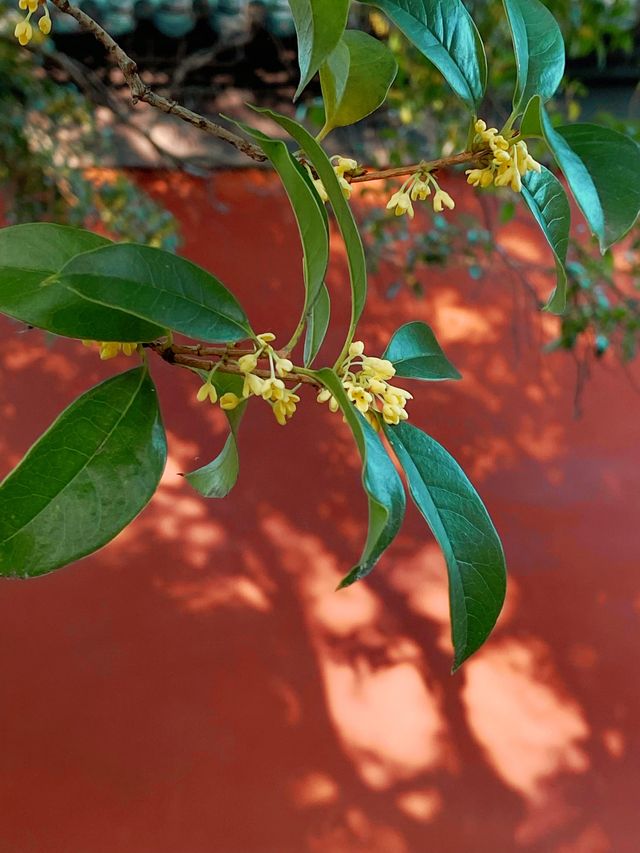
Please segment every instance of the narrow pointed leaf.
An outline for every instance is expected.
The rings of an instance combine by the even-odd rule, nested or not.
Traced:
[[[297,35],[298,51],[298,61],[300,69],[300,81],[294,99],[299,97],[326,58],[336,46],[346,26],[350,0],[289,0]]]
[[[522,124],[522,132],[542,135],[564,174],[570,189],[593,233],[598,238],[602,253],[624,236],[636,221],[640,208],[640,146],[631,138],[611,129],[592,124],[577,124],[553,128],[540,99],[536,96],[528,106]]]
[[[251,336],[251,330],[245,313],[233,295],[210,273],[190,262],[163,250],[135,244],[117,244],[97,249],[74,258],[60,271],[59,280],[67,289],[95,305],[128,313],[143,320],[161,325],[191,337],[210,342],[243,340]]]
[[[316,171],[324,186],[335,214],[346,247],[352,294],[352,307],[351,330],[355,329],[362,312],[366,300],[367,284],[365,256],[360,234],[349,205],[343,195],[332,166],[323,149],[309,133],[298,123],[282,115],[267,109],[258,109],[257,111],[270,117],[295,139]]]
[[[565,310],[567,277],[565,268],[570,226],[570,205],[563,187],[556,177],[545,167],[541,167],[541,173],[531,171],[523,178],[522,195],[553,251],[556,269],[556,286],[547,303],[546,308],[554,313],[561,313]]]
[[[207,465],[186,474],[185,478],[193,488],[206,498],[224,498],[232,489],[237,481],[239,470],[239,458],[237,442],[237,432],[247,405],[244,401],[236,409],[225,411],[230,427],[230,432],[220,453]],[[229,391],[241,397],[243,381],[241,377],[230,374],[214,374],[214,384],[220,397]],[[202,378],[207,378],[205,373]]]
[[[271,138],[260,131],[242,123],[237,124],[258,143],[277,171],[290,201],[297,223],[303,249],[303,268],[305,288],[304,313],[315,302],[323,284],[329,260],[329,232],[326,212],[305,170],[291,154],[283,141]]]
[[[367,539],[359,562],[341,582],[340,588],[346,587],[369,574],[384,551],[392,542],[399,530],[404,517],[406,500],[401,480],[377,433],[358,412],[349,400],[338,376],[333,370],[325,368],[315,374],[336,399],[353,433],[363,463],[362,482],[368,499],[369,523]]]
[[[471,112],[476,113],[485,91],[487,76],[487,66],[483,43],[474,22],[461,0],[377,0],[371,4],[381,9],[427,59],[436,66],[454,92],[467,106]]]
[[[166,333],[164,326],[90,302],[79,294],[72,292],[58,281],[57,276],[62,268],[75,257],[85,252],[112,245],[108,240],[90,232],[75,228],[44,223],[11,226],[0,230],[0,311],[15,319],[59,335],[83,339],[130,341],[150,341]]]
[[[397,72],[397,63],[393,55],[384,43],[363,32],[356,30],[347,30],[338,44],[320,68],[320,75],[325,113],[325,123],[321,133],[322,138],[333,128],[354,124],[371,113],[383,104]]]
[[[565,60],[564,41],[559,27],[553,15],[540,0],[503,0],[513,40],[517,71],[517,81],[513,102],[514,110],[518,113],[522,112],[532,96],[538,95],[545,101],[552,97],[560,83],[564,72]]]
[[[399,328],[393,335],[382,357],[391,361],[396,369],[396,376],[425,380],[433,380],[460,379],[461,375],[445,355],[437,341],[433,332],[424,322],[415,321],[406,324]]]
[[[57,569],[99,549],[135,518],[151,498],[161,477],[166,459],[166,443],[155,388],[146,368],[140,367],[106,380],[81,396],[63,412],[0,486],[0,575],[12,577],[34,577]]]
[[[309,366],[316,357],[325,338],[329,323],[330,317],[330,296],[327,287],[323,284],[320,292],[315,302],[307,314],[307,326],[304,345],[304,351],[303,356],[305,366]]]
[[[385,426],[385,432],[406,474],[411,496],[433,533],[444,554],[448,570],[451,623],[455,670],[484,643],[494,626],[503,605],[506,587],[506,567],[500,539],[479,496],[458,464],[442,446],[419,429],[406,422],[394,427]]]

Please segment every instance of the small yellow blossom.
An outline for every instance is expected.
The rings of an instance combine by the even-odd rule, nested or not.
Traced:
[[[299,396],[289,389],[285,389],[282,397],[273,404],[273,410],[275,418],[280,425],[285,425],[288,419],[292,417],[296,410],[296,405],[300,400]]]
[[[107,342],[87,340],[82,340],[83,345],[90,348],[98,347],[101,360],[108,360],[117,356],[121,352],[126,356],[130,356],[137,352],[139,344],[131,342]]]
[[[388,360],[375,357],[363,356],[362,359],[363,369],[363,373],[367,374],[377,380],[385,381],[393,377],[396,371],[392,363]]]
[[[411,200],[410,194],[403,188],[402,188],[391,196],[386,206],[387,209],[393,209],[396,216],[400,216],[406,213],[410,218],[414,218],[414,211]]]
[[[245,355],[238,359],[238,366],[240,370],[244,373],[251,373],[257,367],[258,359],[258,355],[255,353]]]
[[[410,192],[410,197],[412,201],[425,200],[431,193],[431,189],[428,182],[417,176],[412,184]]]
[[[14,35],[21,46],[26,46],[33,38],[34,31],[31,22],[32,15],[37,11],[38,7],[42,8],[43,13],[38,22],[38,26],[40,30],[44,35],[48,35],[51,31],[51,20],[48,8],[45,0],[19,0],[18,5],[19,9],[28,13],[22,21],[18,22],[14,30]]]
[[[197,393],[197,398],[198,402],[202,402],[208,398],[212,404],[215,404],[218,398],[217,390],[209,378],[200,388]]]
[[[435,212],[441,212],[444,206],[450,210],[454,209],[455,203],[451,196],[442,189],[438,188],[434,195],[433,202],[433,208]]]
[[[380,430],[380,415],[387,424],[396,424],[407,419],[406,405],[413,395],[403,389],[389,384],[389,380],[396,374],[395,366],[389,360],[365,355],[363,342],[356,341],[351,344],[346,360],[339,369],[340,379],[348,398],[374,429]],[[317,402],[328,403],[330,410],[335,413],[339,408],[338,402],[329,389],[324,388],[317,394]]]
[[[227,392],[221,397],[219,401],[220,407],[224,410],[232,410],[236,408],[243,400],[235,394],[231,392]]]
[[[32,40],[33,34],[33,28],[28,20],[23,20],[17,24],[14,31],[14,35],[21,46],[26,46]]]
[[[520,192],[522,188],[522,178],[530,171],[540,172],[541,168],[540,164],[530,155],[525,141],[520,139],[506,138],[498,132],[497,128],[488,128],[484,120],[478,120],[475,124],[476,134],[473,141],[474,150],[489,147],[492,159],[482,168],[471,169],[466,171],[467,181],[470,185],[483,188],[493,185],[500,187],[508,186],[515,192]]]

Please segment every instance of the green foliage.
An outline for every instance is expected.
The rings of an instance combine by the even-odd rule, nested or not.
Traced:
[[[415,321],[406,324],[399,328],[393,335],[382,357],[391,361],[396,371],[396,376],[425,380],[461,379],[461,375],[446,357],[433,332],[425,323]]]
[[[556,286],[547,303],[547,309],[561,314],[566,308],[566,290],[567,276],[565,266],[569,238],[571,213],[568,199],[560,181],[543,166],[540,173],[532,172],[524,177],[522,195],[527,205],[538,223],[552,250],[555,260],[557,281]]]
[[[278,174],[286,191],[296,219],[303,249],[303,267],[305,290],[305,300],[302,316],[306,316],[318,299],[324,280],[329,260],[329,235],[327,214],[311,182],[309,175],[296,159],[291,155],[283,141],[274,139],[259,131],[244,124],[238,125],[255,140],[270,160]]]
[[[346,27],[349,4],[349,0],[290,0],[290,6],[294,19],[298,40],[298,60],[300,68],[300,81],[295,97],[299,96],[331,52],[335,49]]]
[[[203,496],[207,498],[223,498],[227,496],[237,481],[239,473],[239,455],[237,441],[237,434],[241,420],[246,410],[246,403],[242,403],[239,407],[226,413],[229,423],[230,431],[222,450],[210,463],[192,472],[188,473],[184,476],[191,486]],[[218,373],[212,378],[219,396],[229,392],[241,396],[243,382],[241,377],[230,374],[222,374]],[[206,373],[201,378],[206,379]]]
[[[145,367],[140,367],[105,381],[84,394],[68,407],[29,451],[20,464],[0,485],[0,575],[11,577],[32,577],[44,574],[96,551],[118,534],[146,505],[156,490],[166,462],[166,441],[159,411],[156,390]]]
[[[159,327],[153,338],[169,330],[209,342],[242,340],[250,337],[251,331],[246,315],[233,295],[212,275],[189,261],[161,250],[134,244],[114,244],[77,255],[60,270],[51,287],[62,288],[78,296],[83,301],[82,316],[88,315],[90,311],[115,312]],[[103,340],[150,340],[146,336],[141,339],[118,333],[119,327],[106,336],[101,315],[82,337]]]
[[[565,61],[564,44],[560,29],[553,16],[540,0],[503,0],[512,34],[517,70],[517,81],[513,101],[514,114],[518,115],[522,113],[532,97],[537,94],[544,102],[554,95],[562,79]]]
[[[347,30],[334,50],[320,68],[320,76],[325,114],[325,123],[319,135],[321,140],[334,128],[354,124],[374,111],[383,104],[397,72],[397,64],[393,55],[383,43],[363,32],[355,30]]]
[[[327,333],[330,319],[330,294],[324,283],[317,298],[306,314],[306,330],[304,348],[304,362],[305,366],[311,365],[318,353]]]
[[[345,392],[338,376],[334,371],[325,368],[315,372],[317,377],[334,396],[352,432],[362,460],[362,484],[368,499],[369,519],[367,539],[359,562],[343,579],[339,588],[347,587],[370,573],[382,554],[397,535],[404,517],[406,502],[403,486],[393,464],[375,431],[356,410]]]
[[[455,652],[454,671],[482,645],[493,628],[503,605],[506,587],[506,567],[501,543],[487,512],[475,490],[460,467],[440,444],[420,430],[407,423],[384,428],[391,445],[405,471],[412,498],[431,529],[445,556],[449,577],[452,638]]]
[[[0,0],[0,184],[7,222],[11,224],[47,220],[82,227],[105,229],[114,239],[131,240],[174,251],[179,243],[178,225],[175,219],[125,175],[88,174],[86,169],[103,163],[113,145],[112,131],[100,128],[95,120],[93,105],[70,84],[62,85],[45,72],[47,66],[56,67],[57,55],[46,40],[38,50],[26,52],[12,38],[15,3],[6,3]]]
[[[350,180],[374,178],[350,158],[338,157],[335,166],[319,143],[331,129],[360,120],[384,102],[397,69],[387,47],[367,33],[345,29],[348,5],[344,0],[290,0],[298,34],[301,91],[319,70],[324,98],[325,125],[316,138],[295,120],[270,110],[260,110],[299,150],[292,154],[287,142],[245,125],[239,125],[263,151],[279,175],[297,222],[303,254],[303,308],[292,338],[282,350],[274,349],[272,333],[255,333],[237,299],[210,273],[161,249],[132,243],[114,243],[80,229],[43,224],[17,226],[0,231],[0,311],[61,336],[102,341],[101,356],[108,357],[121,346],[143,355],[144,364],[89,391],[67,409],[1,486],[0,573],[28,577],[56,569],[102,546],[138,513],[155,491],[167,453],[155,391],[147,371],[145,349],[204,380],[196,399],[221,403],[231,431],[216,459],[185,477],[204,497],[225,497],[239,476],[238,428],[250,398],[268,403],[278,423],[285,426],[308,387],[350,426],[362,464],[362,482],[369,506],[368,533],[359,562],[340,583],[343,588],[368,575],[399,531],[405,512],[405,490],[380,430],[403,468],[409,491],[443,551],[447,565],[455,669],[484,643],[500,614],[505,592],[505,560],[498,535],[477,493],[456,462],[434,439],[406,421],[410,393],[391,378],[429,381],[461,378],[426,323],[409,321],[395,332],[381,358],[365,354],[365,342],[353,340],[368,296],[362,236],[349,206]],[[475,166],[468,179],[482,193],[509,186],[515,200],[520,192],[553,251],[558,283],[547,307],[560,312],[567,299],[581,323],[597,325],[596,347],[608,348],[612,323],[626,324],[622,350],[640,326],[637,299],[608,302],[588,260],[567,262],[569,204],[561,182],[530,156],[524,137],[540,137],[560,166],[570,189],[604,250],[628,232],[640,209],[639,155],[636,143],[616,130],[589,124],[554,127],[542,104],[555,94],[564,68],[564,50],[559,28],[539,0],[503,0],[507,15],[498,20],[494,3],[485,13],[499,35],[489,39],[489,75],[482,41],[468,9],[458,0],[377,0],[376,27],[384,30],[383,12],[419,51],[421,69],[432,63],[464,108],[447,154],[390,172],[404,180],[387,207],[413,216],[412,204],[430,198],[437,213],[455,205],[436,179],[434,170],[462,162]],[[330,318],[330,297],[325,281],[331,241],[340,238],[349,264],[351,317],[333,367],[309,368],[323,345]],[[454,226],[438,213],[413,262],[446,262],[456,240],[473,276],[475,252],[491,253],[491,231],[460,219]],[[514,90],[513,111],[499,131],[475,119],[489,79],[490,93]],[[557,346],[568,347],[585,328],[565,320]],[[516,55],[506,62],[494,48],[507,33],[508,20]],[[295,366],[295,350],[304,333],[303,366]],[[339,233],[333,234],[322,198],[328,201]],[[192,344],[174,344],[173,331],[195,340]],[[515,214],[515,201],[502,209],[505,219]],[[514,126],[528,104],[520,130]],[[374,234],[383,219],[371,221]]]
[[[474,22],[461,0],[379,0],[374,5],[381,9],[415,46],[441,73],[453,91],[473,113],[477,113],[479,105],[484,95],[487,78],[487,66],[483,44]]]

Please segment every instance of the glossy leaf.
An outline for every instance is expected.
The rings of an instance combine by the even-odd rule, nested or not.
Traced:
[[[337,45],[346,26],[350,0],[289,0],[297,35],[298,51],[298,61],[300,69],[300,82],[294,100],[298,97],[318,70],[321,64]]]
[[[391,361],[396,369],[396,376],[425,380],[433,380],[460,379],[461,375],[445,355],[437,341],[433,332],[424,322],[415,321],[406,324],[399,328],[393,335],[382,357]]]
[[[503,0],[513,40],[517,71],[517,81],[513,101],[514,111],[518,113],[522,112],[532,96],[538,95],[545,101],[552,97],[560,83],[564,72],[565,60],[564,41],[559,27],[553,15],[540,0]]]
[[[236,341],[251,337],[251,330],[244,312],[235,298],[214,276],[187,260],[162,250],[134,244],[117,244],[87,252],[72,259],[59,273],[58,280],[69,290],[93,304],[124,312],[149,322],[156,323],[181,333],[207,342]]]
[[[556,286],[547,303],[546,308],[556,313],[562,313],[566,306],[566,294],[567,276],[565,267],[570,228],[571,211],[568,199],[562,185],[554,175],[543,166],[540,173],[529,171],[522,181],[522,196],[539,225],[553,252],[556,266]]]
[[[362,313],[366,299],[367,287],[366,267],[364,251],[359,231],[348,203],[344,197],[334,171],[329,160],[321,147],[311,135],[298,123],[282,115],[267,109],[260,109],[259,112],[270,117],[292,136],[300,146],[322,181],[334,211],[346,248],[352,295],[351,331],[354,329]]]
[[[304,346],[304,350],[303,357],[305,366],[309,366],[316,357],[325,338],[329,323],[330,317],[330,296],[326,285],[323,285],[318,297],[313,305],[309,310],[307,314],[307,325]]]
[[[487,65],[483,44],[474,22],[461,0],[377,0],[372,4],[381,9],[427,59],[437,67],[453,91],[467,106],[471,112],[476,113],[484,94],[487,78]]]
[[[397,72],[397,63],[393,55],[384,43],[362,31],[347,30],[338,44],[320,68],[320,76],[325,112],[325,123],[320,135],[321,139],[334,128],[354,124],[374,111],[383,104]]]
[[[640,148],[632,138],[611,129],[591,124],[577,124],[553,128],[540,99],[535,96],[528,106],[522,121],[522,135],[542,135],[565,176],[570,189],[593,233],[598,238],[602,252],[621,239],[633,225],[640,210]]]
[[[277,171],[289,198],[296,220],[303,248],[303,267],[305,290],[304,313],[308,311],[310,306],[314,304],[323,285],[329,259],[329,232],[326,212],[305,170],[289,152],[285,143],[270,137],[260,131],[242,123],[237,124],[258,143]]]
[[[0,575],[12,577],[33,577],[52,571],[99,549],[135,518],[151,498],[161,477],[166,459],[166,442],[158,405],[156,390],[146,368],[140,367],[109,379],[82,395],[63,412],[0,486]]]
[[[239,458],[237,442],[237,432],[246,408],[246,401],[235,409],[226,411],[230,432],[220,453],[208,464],[185,475],[185,478],[193,488],[206,498],[224,498],[233,488],[237,480],[239,472]],[[213,382],[220,396],[228,392],[241,396],[242,391],[243,379],[237,375],[216,373],[213,378]],[[207,374],[203,372],[203,379],[207,379]]]
[[[406,500],[401,480],[378,435],[360,414],[349,400],[339,378],[333,370],[325,368],[316,372],[316,376],[335,397],[353,433],[363,463],[362,482],[368,499],[369,523],[367,539],[359,562],[342,581],[339,588],[346,587],[369,574],[384,551],[392,542],[399,530],[404,516]]]
[[[102,305],[93,303],[61,284],[57,277],[61,269],[76,256],[98,248],[112,245],[108,240],[90,232],[75,228],[44,223],[37,223],[0,229],[0,311],[15,319],[59,335],[83,339],[130,341],[150,341],[166,333],[164,327]]]
[[[503,605],[506,587],[506,567],[501,543],[489,516],[479,496],[458,464],[440,444],[417,428],[406,422],[394,427],[385,426],[385,432],[406,474],[411,496],[433,533],[444,554],[448,570],[451,625],[454,650],[454,671],[484,643],[494,626]]]

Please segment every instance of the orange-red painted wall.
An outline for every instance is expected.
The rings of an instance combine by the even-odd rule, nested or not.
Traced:
[[[154,365],[172,452],[161,490],[133,525],[99,554],[43,579],[0,583],[0,849],[1,853],[599,853],[638,853],[638,767],[640,559],[638,432],[640,397],[623,371],[607,358],[596,367],[585,391],[583,418],[573,419],[574,363],[567,354],[540,355],[555,320],[535,316],[516,277],[494,256],[483,281],[472,281],[460,266],[426,274],[423,301],[403,291],[392,301],[384,296],[397,271],[389,267],[376,277],[361,332],[371,351],[381,350],[393,328],[414,317],[430,323],[465,380],[417,387],[410,417],[453,451],[478,486],[504,539],[510,570],[508,605],[491,642],[451,678],[444,565],[418,514],[410,508],[403,533],[368,581],[336,594],[333,587],[359,553],[367,525],[355,452],[345,426],[307,395],[291,425],[280,429],[265,406],[255,403],[241,428],[241,480],[227,501],[205,502],[177,474],[209,460],[224,441],[222,413],[195,403],[196,380],[160,362]],[[184,222],[185,255],[213,271],[240,296],[256,329],[287,334],[300,300],[300,254],[293,220],[276,182],[260,173],[218,174],[209,186],[180,176],[151,175],[141,179]],[[91,384],[130,363],[101,363],[78,343],[46,344],[40,334],[3,323],[1,469],[7,472],[64,405]],[[532,228],[520,219],[502,229],[501,244],[515,262],[544,267],[550,259]],[[338,249],[331,275],[336,318],[325,351],[328,360],[337,351],[348,310],[345,260]],[[548,276],[534,272],[542,293],[552,287]],[[459,208],[473,202],[458,185]]]

